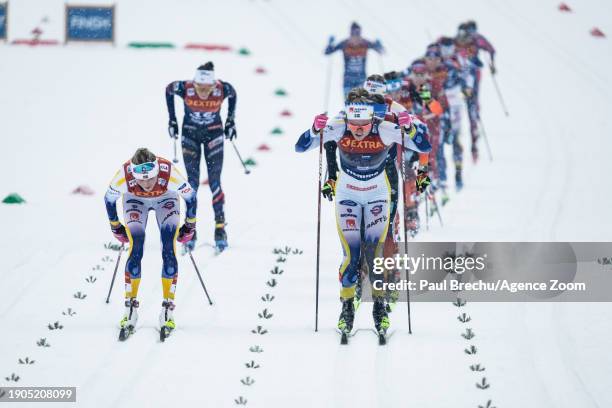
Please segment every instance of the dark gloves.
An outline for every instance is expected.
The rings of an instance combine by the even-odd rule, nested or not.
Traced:
[[[176,120],[177,119],[170,119],[168,125],[168,132],[170,137],[176,139],[177,139],[179,135],[179,131],[178,124]]]
[[[236,131],[234,119],[232,117],[228,117],[225,123],[224,133],[227,139],[231,141],[236,138],[237,138],[237,133]]]
[[[431,183],[431,180],[428,175],[428,168],[425,166],[421,167],[417,170],[416,184],[416,188],[418,192],[419,193],[423,193]]]

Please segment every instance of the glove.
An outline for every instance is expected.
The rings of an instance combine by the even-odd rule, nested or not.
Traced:
[[[335,40],[335,37],[334,36],[330,36],[328,40],[328,46],[332,46]]]
[[[419,194],[424,192],[431,183],[431,180],[428,175],[428,170],[426,166],[422,167],[420,167],[417,171],[416,184],[416,188]]]
[[[168,132],[170,137],[176,139],[177,139],[179,135],[179,131],[178,124],[176,120],[177,119],[170,119],[168,125]]]
[[[426,105],[432,98],[431,91],[426,87],[422,87],[419,91],[419,96],[423,103],[424,102]]]
[[[323,186],[321,191],[324,198],[326,198],[330,201],[332,201],[335,194],[335,190],[336,180],[334,179],[328,179]]]
[[[225,123],[224,133],[226,137],[226,139],[230,140],[230,141],[236,138],[237,138],[237,134],[235,126],[234,119],[230,117],[228,117]]]
[[[473,94],[473,92],[472,88],[466,88],[464,89],[463,90],[463,94],[464,94],[466,98],[470,98]]]
[[[184,244],[192,240],[194,236],[195,232],[195,223],[192,223],[186,222],[180,227],[179,232],[179,234],[177,240],[179,242],[183,244]]]
[[[404,111],[403,111],[397,114],[397,116],[398,124],[402,127],[410,128],[412,124],[412,120],[411,116],[408,112]]]
[[[313,124],[313,128],[316,133],[320,132],[325,127],[328,120],[328,117],[324,114],[318,114],[320,115],[316,115]]]
[[[492,75],[495,75],[496,73],[496,68],[494,63],[491,63],[490,66],[490,70]]]
[[[125,228],[122,224],[118,222],[115,226],[111,222],[111,230],[116,239],[122,243],[129,243],[129,239]]]
[[[384,52],[384,49],[380,40],[378,38],[373,45],[373,47],[377,52],[382,53]]]

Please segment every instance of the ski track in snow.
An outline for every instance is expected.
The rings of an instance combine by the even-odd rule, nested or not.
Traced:
[[[319,333],[313,333],[316,154],[296,156],[291,146],[323,104],[326,58],[321,55],[330,34],[343,39],[352,20],[362,23],[365,38],[381,39],[388,52],[382,57],[370,54],[367,71],[402,69],[423,51],[431,35],[453,34],[458,22],[473,17],[498,50],[498,80],[512,116],[504,118],[487,71],[481,82],[481,109],[495,161],[489,163],[482,144],[480,165],[465,164],[466,188],[444,207],[444,229],[433,218],[418,240],[454,241],[609,240],[609,226],[602,217],[612,204],[611,196],[605,190],[611,171],[608,110],[611,88],[608,40],[594,40],[587,32],[595,24],[612,33],[609,21],[600,21],[610,5],[594,1],[579,4],[572,14],[559,14],[553,1],[534,3],[475,0],[466,4],[440,0],[405,2],[389,0],[383,15],[377,13],[379,6],[360,1],[289,3],[254,1],[237,7],[233,2],[214,6],[231,21],[208,21],[207,41],[248,47],[254,55],[133,50],[75,45],[54,49],[1,48],[6,57],[0,71],[6,91],[0,99],[7,108],[8,168],[19,169],[0,191],[23,193],[28,203],[20,208],[0,207],[0,221],[15,233],[1,241],[4,264],[0,277],[10,290],[0,301],[0,316],[11,329],[5,333],[0,355],[2,385],[77,385],[78,406],[188,406],[236,406],[238,398],[245,397],[247,406],[342,407],[361,405],[376,407],[398,406],[407,402],[420,407],[476,407],[491,399],[493,406],[603,407],[612,405],[608,384],[612,359],[606,345],[612,331],[607,305],[546,303],[507,304],[469,303],[464,307],[416,302],[412,305],[413,335],[407,335],[405,306],[400,304],[391,315],[392,333],[386,346],[379,347],[372,328],[371,305],[363,303],[355,319],[356,335],[343,347],[334,328],[339,312],[337,274],[340,253],[330,203],[323,202]],[[110,305],[103,304],[114,262],[100,262],[102,244],[110,239],[101,198],[106,183],[121,162],[143,142],[162,155],[169,155],[162,88],[171,80],[189,76],[194,66],[213,58],[220,77],[235,84],[238,92],[238,145],[244,158],[252,156],[259,164],[245,177],[230,147],[225,151],[224,177],[231,248],[215,258],[205,245],[193,251],[215,305],[208,306],[189,260],[181,257],[176,316],[178,328],[163,345],[155,329],[160,305],[159,257],[155,226],[149,228],[143,263],[140,318],[136,334],[124,343],[117,343],[117,324],[121,311],[123,256]],[[149,23],[138,18],[143,2],[120,3],[119,40],[166,39],[182,43],[201,37],[198,12],[185,13],[183,26],[164,31],[169,6],[161,0],[150,0]],[[39,14],[38,9],[51,15],[47,35],[61,35],[62,3],[33,0],[15,5],[11,13]],[[287,245],[305,250],[302,256],[290,256],[276,288],[266,286],[274,247]],[[204,243],[212,231],[208,188],[201,185],[199,232]],[[341,56],[333,55],[331,111],[341,106]],[[87,180],[98,193],[92,198],[67,196],[73,187]],[[45,176],[32,172],[21,159],[47,166]],[[32,27],[18,20],[12,30],[25,37]],[[29,80],[35,72],[48,87],[32,86]],[[459,336],[469,326],[476,335],[473,342]],[[275,316],[267,320],[256,317],[266,306]],[[472,319],[469,324],[457,323],[457,315],[466,312]],[[481,391],[474,384],[486,376],[490,388]],[[86,160],[77,155],[93,146],[98,150]],[[250,333],[258,324],[270,331],[263,336]],[[468,146],[467,117],[464,113],[462,137]],[[279,86],[290,91],[286,98],[272,95]],[[259,299],[266,291],[276,297],[269,305]],[[463,351],[472,343],[479,349],[474,358]],[[275,138],[267,133],[279,125],[285,134]],[[59,321],[65,328],[49,331],[46,324]],[[33,365],[17,364],[18,357],[37,360]],[[293,118],[278,118],[284,108],[294,112]],[[256,370],[243,367],[251,359],[262,366]],[[18,383],[3,380],[13,372],[21,377]],[[267,68],[266,76],[252,73],[257,65]],[[35,346],[42,336],[52,345],[48,348]],[[485,372],[471,372],[471,363],[485,366]],[[255,151],[264,142],[273,149],[269,152]],[[88,295],[83,301],[72,297],[77,290]],[[60,314],[70,306],[77,314],[71,317]],[[248,387],[239,381],[249,376],[256,381]],[[43,59],[47,63],[44,72],[34,68]],[[265,349],[263,353],[248,352],[256,344]],[[84,282],[89,274],[98,278],[95,283]],[[104,68],[112,60],[119,69]]]

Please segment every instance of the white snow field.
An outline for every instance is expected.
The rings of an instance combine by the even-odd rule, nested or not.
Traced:
[[[314,333],[317,153],[296,155],[292,148],[299,134],[323,108],[328,59],[321,55],[330,34],[343,39],[352,20],[361,22],[365,38],[379,38],[388,49],[383,58],[370,54],[369,72],[402,68],[422,53],[431,36],[454,34],[458,23],[472,17],[498,50],[498,78],[511,115],[505,118],[487,71],[482,81],[481,106],[494,160],[483,159],[477,166],[467,165],[465,190],[452,196],[444,211],[444,228],[434,220],[418,239],[426,241],[610,241],[612,127],[609,113],[612,94],[611,41],[588,35],[593,26],[612,34],[612,3],[600,0],[570,3],[573,13],[559,13],[557,1],[449,0],[328,1],[198,0],[131,0],[117,3],[117,46],[76,44],[44,48],[0,45],[0,116],[4,174],[0,197],[16,191],[28,201],[23,205],[0,205],[0,289],[0,386],[76,386],[78,407],[332,407],[612,407],[611,305],[604,303],[470,303],[459,309],[451,303],[412,303],[413,335],[408,335],[405,304],[392,313],[390,343],[380,348],[372,331],[371,304],[359,309],[350,346],[340,346],[335,327],[339,312],[337,270],[341,256],[331,204],[323,201],[319,333]],[[110,304],[104,303],[117,254],[103,246],[112,240],[103,203],[104,190],[117,168],[142,146],[171,159],[172,145],[168,135],[164,88],[171,80],[191,78],[196,66],[213,59],[218,77],[232,83],[238,91],[237,124],[240,153],[258,162],[249,176],[245,175],[230,145],[226,144],[223,178],[230,249],[216,257],[206,244],[193,251],[215,305],[209,307],[188,257],[180,257],[175,317],[179,328],[164,344],[159,342],[156,327],[161,303],[160,248],[155,222],[148,227],[140,295],[140,319],[136,334],[123,344],[117,341],[117,326],[123,311],[122,259]],[[44,38],[63,40],[63,2],[56,0],[11,1],[9,39],[24,38],[45,15]],[[129,41],[207,42],[248,48],[253,54],[175,50],[135,50],[124,47]],[[201,241],[211,243],[213,226],[209,187],[201,185],[198,229]],[[340,55],[333,55],[330,111],[340,109],[342,61]],[[304,251],[278,263],[275,247]],[[69,194],[82,183],[96,190],[93,197]],[[477,336],[469,341],[460,336],[469,326]],[[456,317],[464,311],[472,320],[464,325]],[[58,321],[64,329],[49,330],[47,325]],[[287,97],[275,96],[276,88],[287,89]],[[259,65],[268,71],[264,76],[254,73]],[[280,117],[283,109],[291,110],[293,117]],[[258,317],[266,307],[272,318]],[[36,346],[42,337],[51,347]],[[28,356],[35,364],[18,364]],[[284,135],[269,134],[277,126]],[[256,150],[264,142],[270,151]],[[270,274],[277,265],[284,273]],[[474,344],[477,354],[465,353]],[[485,371],[471,370],[478,363]]]

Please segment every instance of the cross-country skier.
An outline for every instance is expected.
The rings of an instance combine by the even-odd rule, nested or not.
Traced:
[[[120,242],[129,244],[129,253],[125,270],[125,313],[120,322],[120,340],[125,340],[133,331],[137,323],[139,303],[137,297],[141,276],[141,261],[143,256],[146,225],[149,211],[153,210],[161,233],[162,253],[162,283],[163,295],[162,310],[160,314],[160,329],[165,336],[176,327],[173,317],[175,291],[177,282],[178,268],[175,250],[175,240],[185,244],[194,238],[196,223],[195,213],[197,202],[195,191],[169,160],[157,157],[146,148],[137,149],[133,157],[122,165],[113,178],[105,195],[106,208],[112,232]],[[180,214],[179,195],[186,201],[186,216],[184,224],[179,228]],[[123,195],[123,225],[119,220],[116,203]]]
[[[478,150],[477,143],[479,135],[478,128],[478,123],[480,118],[479,103],[479,86],[481,74],[482,62],[479,58],[479,51],[483,50],[489,53],[490,59],[490,67],[492,75],[496,73],[495,60],[495,50],[491,43],[483,36],[477,32],[477,27],[475,21],[469,21],[459,26],[456,41],[456,51],[461,62],[469,73],[470,79],[464,91],[468,108],[472,141],[471,151],[474,163],[478,160]]]
[[[345,109],[345,117],[339,116],[328,122],[328,117],[323,114],[316,116],[312,127],[301,135],[295,147],[298,153],[316,148],[321,142],[336,141],[340,155],[340,174],[337,181],[327,180],[332,186],[331,194],[336,196],[336,220],[344,255],[339,274],[342,287],[340,293],[343,308],[337,325],[343,334],[343,342],[352,329],[354,318],[354,299],[359,270],[360,255],[362,244],[369,270],[373,271],[374,258],[381,256],[389,225],[390,207],[390,184],[385,170],[388,151],[403,140],[407,149],[426,152],[431,148],[427,139],[427,128],[421,121],[406,112],[398,113],[398,125],[375,118],[373,105],[366,90],[351,96]],[[373,289],[373,316],[376,329],[382,337],[390,325],[384,300],[384,291]],[[376,275],[370,274],[370,281],[379,280]],[[362,234],[362,220],[365,229]]]
[[[230,83],[215,79],[213,62],[209,62],[198,67],[193,80],[175,81],[166,86],[166,99],[169,116],[169,136],[176,139],[180,133],[175,112],[174,95],[181,97],[184,102],[184,116],[182,128],[182,143],[183,157],[189,182],[197,192],[200,182],[200,164],[202,152],[202,144],[208,173],[208,183],[212,193],[212,203],[215,220],[214,240],[218,251],[223,251],[227,246],[227,234],[225,230],[225,216],[224,209],[225,197],[221,185],[221,175],[223,164],[224,135],[230,141],[237,137],[234,118],[237,97],[234,89]],[[223,127],[220,111],[223,101],[228,98],[227,118]],[[193,249],[196,237],[188,243],[189,249]]]
[[[455,39],[448,37],[441,37],[438,42],[442,59],[446,72],[446,78],[444,84],[444,91],[448,104],[448,108],[442,117],[441,123],[442,137],[443,142],[441,145],[438,162],[440,170],[440,179],[446,181],[446,162],[444,158],[444,152],[443,148],[446,143],[452,145],[453,153],[453,160],[455,167],[455,186],[459,192],[463,187],[463,178],[462,174],[463,162],[463,147],[460,140],[461,118],[464,101],[462,90],[466,88],[465,72],[463,71],[460,63],[457,58],[455,51]]]
[[[383,53],[384,49],[380,41],[371,42],[361,36],[361,26],[354,21],[350,28],[350,37],[334,45],[335,38],[333,36],[329,38],[328,44],[325,50],[325,55],[329,55],[337,51],[342,50],[344,57],[345,68],[343,82],[344,96],[346,97],[351,89],[362,86],[366,76],[366,61],[368,49],[372,49],[379,53]]]

